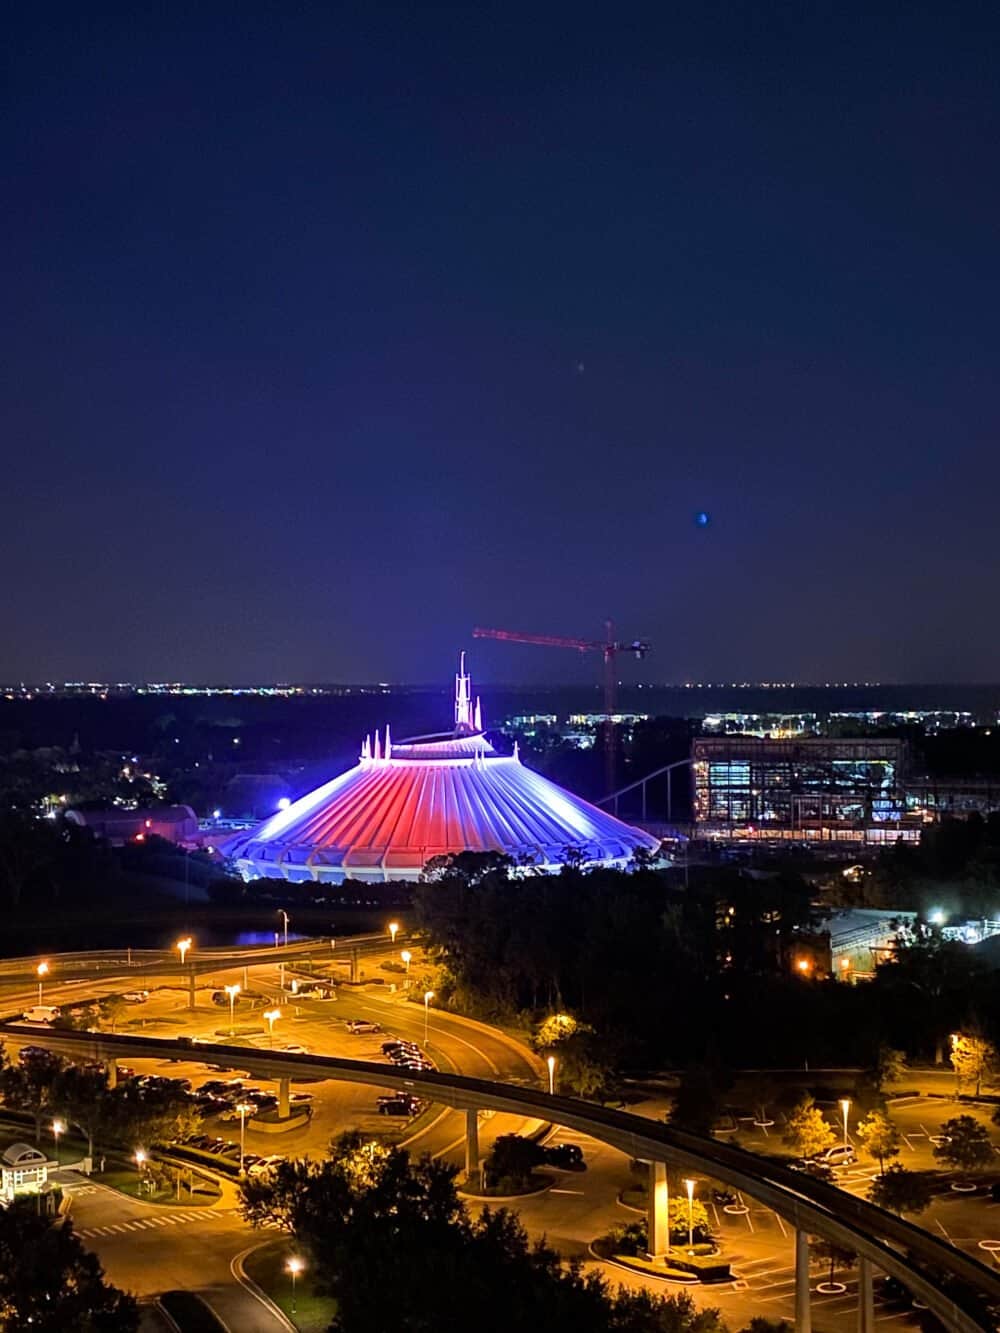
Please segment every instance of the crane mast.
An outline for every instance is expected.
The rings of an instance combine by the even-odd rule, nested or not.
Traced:
[[[600,652],[603,658],[605,779],[607,792],[611,792],[615,785],[615,744],[613,719],[616,712],[617,684],[616,659],[622,653],[631,653],[638,659],[644,658],[652,646],[645,640],[619,641],[615,639],[613,622],[608,619],[605,623],[606,635],[604,640],[588,640],[552,635],[530,634],[511,630],[477,627],[473,631],[473,637],[541,646],[567,648],[583,653]]]

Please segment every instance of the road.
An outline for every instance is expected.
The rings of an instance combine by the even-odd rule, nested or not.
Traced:
[[[177,1285],[201,1292],[233,1329],[268,1330],[282,1326],[232,1275],[232,1259],[255,1240],[236,1214],[231,1190],[216,1209],[171,1209],[127,1199],[102,1187],[85,1184],[72,1191],[72,1213],[86,1244],[96,1249],[112,1280],[145,1296]],[[783,1220],[770,1210],[747,1199],[748,1211],[733,1217],[712,1205],[713,1217],[734,1267],[733,1283],[691,1290],[697,1304],[717,1305],[734,1328],[756,1314],[791,1319],[793,1287],[791,1237]],[[622,1153],[580,1135],[559,1131],[556,1139],[582,1143],[590,1169],[583,1173],[562,1173],[547,1193],[518,1201],[517,1207],[530,1233],[546,1235],[563,1255],[590,1259],[590,1241],[630,1215],[616,1199],[630,1180],[629,1163]],[[410,1003],[402,992],[374,986],[363,990],[342,990],[336,1002],[289,997],[275,1030],[275,1048],[293,1042],[325,1054],[363,1059],[379,1058],[383,1035],[355,1036],[346,1031],[346,1017],[370,1017],[386,1031],[424,1044],[424,1007]],[[430,1010],[426,1046],[442,1070],[539,1086],[538,1061],[503,1035]],[[373,1132],[397,1127],[376,1114],[373,1089],[333,1082],[309,1085],[316,1111],[309,1126],[278,1137],[247,1129],[247,1150],[322,1156],[332,1135],[352,1125]],[[186,1009],[187,991],[175,983],[157,988],[148,1004],[136,1007],[130,1018],[152,1035],[228,1035],[228,1013],[210,1002],[210,991],[230,980],[244,981],[242,967],[229,967],[202,979],[194,1012]],[[991,1253],[994,1232],[1000,1232],[1000,1209],[979,1196],[949,1195],[936,1200],[924,1221],[947,1239],[981,1259]],[[895,1104],[893,1114],[905,1134],[903,1154],[907,1165],[928,1166],[932,1164],[930,1136],[958,1107],[944,1100],[921,1098]],[[460,1162],[465,1130],[460,1114],[435,1107],[402,1140],[413,1150]],[[855,1325],[854,1285],[849,1274],[844,1293],[814,1292],[814,1324],[822,1333]],[[271,953],[265,962],[250,966],[246,979],[253,990],[272,996],[279,992],[280,972]],[[143,1062],[138,1070],[190,1077],[196,1083],[209,1077],[202,1064]],[[0,1008],[35,999],[21,976],[0,977]],[[512,1116],[499,1116],[481,1127],[484,1153],[495,1133],[523,1130],[536,1126]],[[46,990],[53,1003],[80,999],[84,990],[58,974]],[[865,1194],[873,1169],[866,1165],[845,1170],[839,1183],[854,1193]],[[745,1123],[739,1135],[744,1146],[774,1150],[774,1140]],[[877,1301],[877,1318],[886,1324],[912,1318],[908,1310]],[[87,984],[85,994],[119,991],[135,984],[132,972],[122,980]],[[257,1030],[246,1039],[266,1047],[263,1023],[240,1014],[237,1029],[252,1022]],[[611,1282],[646,1282],[603,1263],[599,1265]],[[664,1104],[652,1101],[631,1109],[660,1117]],[[698,1181],[698,1197],[709,1198],[710,1182]],[[814,1268],[814,1289],[825,1275],[820,1265]],[[945,1075],[941,1087],[954,1087]]]

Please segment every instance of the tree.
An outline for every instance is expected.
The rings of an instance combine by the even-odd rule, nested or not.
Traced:
[[[486,1178],[492,1186],[506,1188],[507,1192],[513,1193],[530,1186],[534,1169],[544,1160],[544,1150],[535,1140],[515,1134],[500,1135],[495,1141],[492,1150],[484,1165]]]
[[[956,1033],[951,1036],[951,1061],[959,1088],[974,1086],[975,1096],[979,1097],[983,1081],[995,1070],[997,1062],[997,1052],[991,1042],[976,1035]]]
[[[789,1115],[782,1141],[800,1156],[807,1158],[815,1157],[835,1143],[836,1135],[810,1095],[801,1099]]]
[[[704,1066],[692,1066],[685,1070],[681,1078],[670,1113],[669,1122],[672,1126],[710,1138],[722,1104],[723,1090],[716,1071]]]
[[[31,1113],[35,1122],[35,1142],[40,1142],[43,1122],[51,1112],[53,1091],[58,1078],[67,1063],[60,1057],[39,1047],[28,1047],[21,1050],[17,1064],[8,1064],[0,1073],[0,1092],[6,1105]]]
[[[900,1135],[895,1125],[886,1113],[880,1110],[872,1110],[866,1118],[859,1122],[856,1132],[858,1139],[867,1152],[879,1162],[880,1172],[884,1174],[886,1159],[898,1156],[900,1149]]]
[[[900,1215],[905,1212],[916,1214],[924,1211],[930,1205],[932,1194],[930,1182],[925,1175],[908,1170],[898,1163],[894,1163],[872,1181],[868,1196],[871,1202],[877,1206]]]
[[[846,1267],[852,1264],[855,1258],[854,1252],[837,1245],[823,1238],[813,1238],[812,1245],[812,1252],[816,1257],[828,1260],[829,1264],[829,1269],[827,1281],[833,1284],[837,1267]]]
[[[99,1013],[101,1021],[108,1024],[112,1033],[114,1033],[118,1024],[122,1019],[127,1011],[128,1005],[121,995],[110,995],[99,1001]]]
[[[763,1316],[754,1316],[749,1321],[738,1333],[790,1333],[790,1327],[785,1320],[770,1320]]]
[[[986,1127],[968,1114],[949,1119],[941,1125],[942,1142],[934,1146],[933,1156],[946,1164],[962,1171],[972,1171],[988,1165],[994,1158],[994,1151]]]
[[[873,1082],[880,1093],[887,1083],[899,1083],[906,1077],[908,1066],[904,1052],[889,1046],[883,1043],[879,1046],[872,1070]]]
[[[38,1215],[32,1201],[20,1201],[0,1210],[0,1332],[15,1333],[28,1328],[43,1333],[133,1333],[139,1327],[139,1314],[135,1299],[104,1281],[104,1273],[95,1255],[85,1250],[73,1232],[70,1219],[55,1223]]]

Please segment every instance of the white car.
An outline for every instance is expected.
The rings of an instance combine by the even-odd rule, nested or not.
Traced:
[[[128,1003],[140,1004],[148,1001],[150,993],[148,990],[137,990],[124,993],[121,998]]]
[[[379,1033],[382,1029],[378,1023],[369,1020],[359,1019],[354,1019],[347,1022],[347,1027],[348,1031],[354,1034]]]
[[[284,1053],[306,1054],[309,1053],[307,1048],[301,1044],[291,1043],[284,1046],[282,1049]]]
[[[35,1005],[23,1012],[21,1020],[30,1023],[52,1024],[60,1015],[60,1009],[55,1006]]]
[[[839,1145],[827,1149],[819,1154],[814,1160],[832,1167],[850,1165],[856,1161],[856,1154],[854,1148],[848,1145]]]

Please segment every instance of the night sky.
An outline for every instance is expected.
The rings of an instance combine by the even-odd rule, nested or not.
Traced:
[[[0,679],[425,680],[446,676],[475,623],[596,638],[607,615],[656,651],[629,679],[996,680],[1000,675],[997,327],[1000,307],[999,12],[995,5],[715,4],[586,5],[84,4],[10,6],[6,9],[0,98],[3,161],[0,545],[3,572]],[[471,661],[479,679],[592,680],[599,667],[560,651],[477,644]]]

